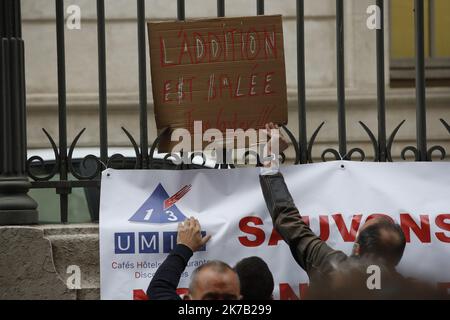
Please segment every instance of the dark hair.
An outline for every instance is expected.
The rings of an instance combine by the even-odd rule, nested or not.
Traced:
[[[225,273],[228,271],[235,273],[235,270],[225,262],[218,260],[212,260],[205,263],[198,267],[192,272],[190,285],[189,289],[192,293],[193,292],[195,285],[196,280],[198,273],[204,269],[209,268],[213,270],[218,273]]]
[[[361,256],[370,255],[384,260],[389,265],[395,266],[400,262],[405,248],[406,242],[404,234],[400,226],[387,220],[381,220],[381,221],[367,227],[362,230],[359,235],[357,241],[359,245]]]
[[[239,277],[241,289],[242,300],[271,300],[274,287],[274,281],[273,276],[266,262],[258,257],[254,256],[252,257],[244,258],[236,264],[235,269]]]

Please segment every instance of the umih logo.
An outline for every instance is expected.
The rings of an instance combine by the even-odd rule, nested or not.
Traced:
[[[192,186],[188,185],[185,186],[172,196],[170,196],[161,184],[160,182],[155,190],[143,204],[129,220],[130,222],[153,223],[159,224],[166,223],[177,223],[186,220],[186,216],[179,210],[175,203],[181,199],[185,194],[189,192]]]

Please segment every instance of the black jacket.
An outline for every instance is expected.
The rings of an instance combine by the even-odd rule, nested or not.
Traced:
[[[175,292],[179,283],[181,275],[185,269],[187,264],[193,253],[189,247],[178,243],[175,247],[162,264],[161,264],[153,277],[147,290],[147,296],[152,300],[181,300],[180,296]]]

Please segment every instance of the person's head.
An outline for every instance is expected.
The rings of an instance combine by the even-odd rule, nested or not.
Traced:
[[[240,286],[239,279],[235,271],[227,264],[221,261],[214,260],[206,263],[194,270],[191,277],[191,281],[189,289],[189,298],[195,300],[237,300],[241,298],[240,293]]]
[[[274,281],[273,276],[267,264],[260,258],[255,256],[242,259],[236,264],[235,269],[239,277],[241,288],[242,300],[269,300],[273,298],[272,295],[274,287]]]
[[[400,262],[405,248],[406,242],[404,234],[400,226],[392,221],[394,220],[383,217],[377,217],[367,221],[361,228],[357,236],[353,250],[353,255],[364,257],[373,257],[384,260],[387,266],[394,267]]]

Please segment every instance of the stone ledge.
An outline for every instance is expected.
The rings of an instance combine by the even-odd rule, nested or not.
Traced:
[[[54,3],[47,1],[41,1],[25,0],[22,5],[22,13],[24,21],[35,21],[50,20],[54,19]],[[130,0],[114,0],[105,3],[105,13],[107,21],[121,21],[136,18],[136,3],[130,4]],[[146,18],[155,20],[164,19],[175,19],[177,14],[176,1],[153,0],[146,3]],[[217,9],[216,1],[196,0],[186,1],[186,18],[216,17]],[[305,1],[305,16],[308,18],[319,18],[325,16],[335,17],[335,2],[328,0],[316,0],[314,1]],[[225,3],[226,15],[231,16],[256,15],[256,1],[228,0]],[[295,1],[273,1],[266,1],[265,6],[265,10],[266,14],[282,14],[285,16],[295,18]],[[66,8],[72,4],[79,5],[82,11],[82,15],[83,19],[90,20],[96,19],[96,7],[92,0],[72,0],[70,4],[66,4]]]
[[[40,225],[33,227],[35,228],[43,230],[46,236],[65,235],[93,234],[98,234],[99,230],[99,225],[95,223],[89,224],[65,224],[67,225],[62,224]]]
[[[66,300],[85,299],[90,300],[99,299],[99,273],[98,224],[78,224],[76,225],[49,225],[6,227],[0,227],[0,299],[34,299],[38,300],[49,299]],[[68,265],[78,265],[81,270],[81,288],[74,290],[67,287],[67,280],[70,275],[66,272]]]
[[[306,88],[306,99],[307,107],[312,106],[327,108],[335,107],[337,102],[336,93],[336,88],[323,89],[319,88]],[[363,90],[348,88],[346,90],[346,102],[348,107],[356,107],[360,108],[369,105],[374,108],[373,103],[377,101],[376,86],[373,89],[367,88]],[[114,111],[129,110],[130,107],[136,108],[136,112],[139,105],[138,96],[139,92],[129,92],[117,93],[108,93],[108,111]],[[84,110],[88,111],[97,112],[98,102],[98,93],[69,94],[67,96],[67,105],[68,109]],[[27,94],[27,106],[29,111],[42,110],[57,110],[58,106],[58,98],[57,94],[47,93],[49,94]],[[415,104],[415,88],[386,88],[386,102],[395,104],[410,103]],[[438,87],[436,88],[427,88],[426,97],[428,103],[450,103],[450,89]],[[287,87],[287,95],[289,103],[289,109],[296,110],[298,101],[297,88],[293,87]],[[148,89],[148,111],[153,112],[152,92]]]

